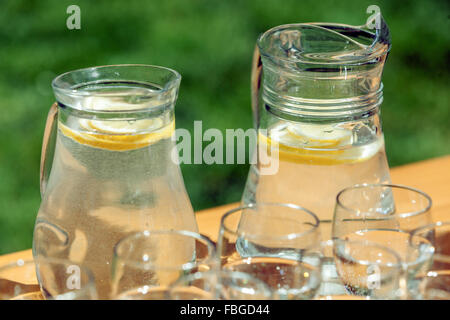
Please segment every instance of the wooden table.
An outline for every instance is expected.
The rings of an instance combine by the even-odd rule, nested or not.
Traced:
[[[446,220],[450,220],[450,155],[442,157],[428,160],[402,166],[396,167],[391,170],[391,176],[393,183],[407,185],[421,190],[427,193],[431,196],[433,201],[432,214],[434,221]],[[227,211],[237,206],[237,202],[197,212],[196,215],[199,228],[202,233],[214,240],[217,238],[221,216]],[[13,262],[19,259],[27,260],[32,258],[31,250],[26,250],[0,256],[0,266]]]

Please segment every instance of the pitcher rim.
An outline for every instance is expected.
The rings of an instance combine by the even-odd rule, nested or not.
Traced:
[[[305,22],[303,23],[292,23],[275,26],[265,31],[258,36],[257,41],[257,46],[262,56],[272,59],[276,61],[281,61],[289,63],[301,63],[307,65],[360,65],[372,60],[388,54],[391,48],[390,40],[387,44],[387,48],[383,47],[379,49],[370,52],[365,56],[358,59],[350,59],[331,61],[311,61],[295,58],[275,56],[266,52],[262,44],[263,39],[278,30],[302,26],[334,26],[349,27],[353,29],[359,29],[368,33],[372,32],[363,29],[365,25],[358,26],[340,23],[320,22]],[[380,41],[379,29],[376,29],[376,32],[371,34],[375,37],[374,38],[371,45],[367,45],[368,49],[374,48],[375,44]],[[389,30],[387,24],[385,29]]]
[[[82,68],[77,69],[65,72],[55,77],[52,81],[52,87],[54,91],[69,96],[76,96],[80,97],[93,96],[102,96],[94,92],[72,87],[64,84],[62,79],[70,74],[85,71],[92,71],[100,69],[115,68],[140,68],[160,70],[164,70],[172,74],[174,78],[167,81],[162,87],[154,91],[158,94],[162,94],[172,89],[178,85],[181,80],[181,74],[174,69],[162,66],[145,64],[115,64],[111,65],[105,65]],[[118,96],[122,97],[128,95],[128,93],[123,94],[111,94],[107,96]],[[135,79],[128,79],[128,81],[145,83],[147,82]],[[87,81],[85,82],[81,82],[78,84],[89,83],[96,83],[96,81],[91,82]],[[108,79],[100,79],[97,81],[103,81]],[[154,96],[155,94],[150,94],[149,92],[148,96]]]

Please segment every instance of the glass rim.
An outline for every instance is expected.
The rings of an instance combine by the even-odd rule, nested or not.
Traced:
[[[415,193],[425,198],[428,202],[425,208],[416,211],[404,213],[395,213],[391,215],[388,215],[384,218],[389,219],[398,218],[407,218],[419,215],[429,211],[432,205],[432,200],[430,196],[426,193],[418,189],[411,187],[403,185],[397,184],[357,184],[343,189],[339,191],[336,197],[336,205],[342,208],[347,211],[350,211],[354,213],[359,213],[361,211],[345,206],[342,202],[340,198],[345,192],[352,190],[370,188],[388,188],[400,190],[404,190]]]
[[[266,51],[262,43],[266,38],[270,38],[274,33],[280,30],[292,28],[296,28],[305,26],[326,27],[326,26],[333,27],[345,27],[353,29],[358,29],[374,36],[372,44],[367,48],[373,48],[376,43],[380,40],[380,33],[377,28],[375,34],[363,29],[366,25],[358,26],[339,23],[317,22],[307,22],[305,23],[292,23],[275,26],[265,31],[258,36],[257,41],[257,46],[262,56],[278,61],[282,61],[290,63],[301,63],[307,65],[353,65],[357,66],[366,63],[382,56],[387,55],[391,48],[390,41],[386,49],[381,48],[370,53],[360,59],[354,60],[349,59],[336,61],[322,61],[318,62],[312,61],[308,61],[286,57],[273,56]],[[381,15],[379,16],[383,19]]]
[[[205,262],[215,260],[216,250],[214,242],[205,236],[199,233],[186,230],[145,230],[143,231],[133,233],[121,239],[114,245],[113,252],[114,258],[122,260],[125,265],[132,266],[137,268],[148,267],[151,269],[166,270],[170,271],[174,270],[184,270],[192,268],[198,265],[199,261],[182,263],[179,267],[159,266],[151,262],[132,261],[128,259],[124,259],[118,252],[120,246],[127,242],[142,238],[148,238],[154,235],[175,235],[192,238],[192,239],[201,241],[206,245],[208,252],[207,257],[201,261]]]
[[[275,236],[265,235],[265,236],[246,234],[249,239],[259,239],[262,237],[271,238],[269,239],[291,240],[306,235],[313,232],[319,228],[320,222],[319,218],[311,211],[305,208],[295,204],[289,203],[266,203],[263,202],[259,203],[251,203],[247,205],[238,207],[230,210],[225,213],[222,217],[220,221],[220,229],[234,235],[242,234],[236,230],[231,230],[226,224],[226,219],[238,212],[247,209],[254,209],[260,206],[271,206],[276,207],[276,206],[289,208],[307,213],[311,217],[313,218],[315,222],[312,226],[312,228],[306,231],[297,233],[291,233],[279,236]],[[255,211],[249,211],[255,213]]]
[[[158,94],[162,94],[177,86],[177,84],[181,81],[181,77],[180,73],[173,69],[164,66],[141,64],[116,64],[114,65],[103,65],[77,69],[65,72],[55,77],[52,81],[52,88],[57,92],[67,96],[78,97],[87,97],[104,96],[93,92],[75,88],[71,88],[66,84],[64,84],[64,78],[77,73],[87,72],[91,73],[99,70],[116,69],[121,69],[130,68],[144,70],[156,70],[165,71],[173,76],[173,78],[166,82],[162,88],[154,91]],[[123,93],[121,94],[108,94],[108,97],[123,97],[129,95]],[[126,79],[131,82],[135,81],[137,83],[145,83],[145,81],[134,79]],[[154,96],[155,93],[151,94],[140,94],[143,96]],[[83,82],[78,83],[83,85]]]

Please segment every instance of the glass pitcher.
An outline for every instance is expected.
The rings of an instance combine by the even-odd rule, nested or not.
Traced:
[[[383,101],[381,75],[390,47],[389,29],[379,14],[364,26],[323,23],[306,23],[282,25],[268,30],[258,38],[253,60],[252,79],[252,107],[254,115],[254,126],[258,129],[257,162],[251,166],[242,200],[245,204],[261,202],[277,202],[298,204],[314,212],[321,219],[322,234],[325,239],[330,238],[332,216],[337,192],[344,188],[359,183],[389,183],[390,179],[380,118],[380,106]],[[276,162],[276,170],[264,170],[268,161],[273,169]],[[263,162],[261,155],[267,156]]]
[[[173,157],[175,142],[174,108],[181,77],[176,71],[163,67],[139,65],[118,65],[90,68],[69,72],[57,77],[52,84],[57,102],[50,109],[45,130],[41,163],[41,190],[42,200],[35,226],[33,248],[34,256],[54,257],[68,259],[77,263],[82,263],[93,271],[100,299],[109,297],[111,265],[114,245],[122,238],[131,233],[146,230],[162,230],[179,229],[197,231],[196,221],[184,184],[179,166]]]

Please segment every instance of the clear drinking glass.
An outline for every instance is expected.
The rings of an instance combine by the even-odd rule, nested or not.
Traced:
[[[421,191],[404,186],[383,184],[375,185],[357,185],[343,190],[338,194],[335,209],[332,232],[334,239],[369,241],[377,243],[394,250],[401,258],[406,277],[402,281],[403,294],[406,294],[406,282],[414,278],[416,274],[428,269],[434,251],[433,244],[429,241],[420,247],[412,246],[409,240],[410,232],[419,227],[427,225],[431,222],[431,198]]]
[[[51,257],[71,260],[86,265],[93,271],[100,299],[108,298],[110,293],[110,269],[114,244],[130,233],[153,229],[167,230],[171,229],[197,231],[196,220],[184,184],[179,166],[174,157],[176,147],[174,110],[181,78],[178,72],[164,67],[143,65],[118,65],[88,68],[69,72],[56,77],[52,84],[57,103],[50,110],[44,135],[41,160],[41,188],[42,200],[34,229],[33,257]]]
[[[93,300],[97,299],[97,295],[94,278],[92,272],[86,267],[67,260],[41,258],[36,260],[20,260],[0,268],[0,300],[72,300]]]
[[[247,273],[267,283],[279,299],[307,299],[312,297],[320,284],[320,265],[310,264],[303,260],[302,255],[305,250],[317,245],[320,241],[319,222],[317,217],[311,212],[298,206],[289,204],[280,204],[261,203],[238,208],[228,212],[222,217],[218,242],[218,252],[221,257],[221,269]]]
[[[450,300],[450,222],[437,222],[417,229],[412,232],[410,238],[411,245],[420,248],[424,246],[427,247],[430,242],[434,245],[435,251],[432,260],[430,268],[421,274],[418,274],[414,280],[416,282],[414,286],[410,286],[410,292],[413,298],[419,299],[436,300]]]
[[[378,244],[365,241],[348,241],[338,239],[334,241],[334,255],[337,272],[347,291],[354,295],[369,297],[372,299],[396,299],[400,297],[400,282],[403,271],[399,255],[394,251]]]
[[[336,194],[347,186],[364,183],[389,183],[390,179],[380,118],[380,109],[383,99],[382,73],[391,44],[389,29],[380,14],[374,17],[376,27],[372,20],[361,26],[327,23],[304,23],[281,25],[268,30],[258,38],[253,61],[252,80],[252,104],[255,128],[258,129],[256,163],[251,166],[242,200],[244,204],[263,202],[278,202],[299,204],[313,211],[320,219],[324,240],[330,239],[333,210]]]
[[[321,243],[318,247],[309,249],[304,252],[303,259],[315,265],[313,261],[319,259],[321,260],[321,285],[314,298],[317,300],[353,300],[396,299],[398,292],[402,271],[401,260],[395,251],[381,245],[367,241],[351,241],[338,239],[338,240],[329,240]]]
[[[206,272],[198,272],[194,274],[185,275],[170,286],[168,299],[179,300],[268,300],[272,299],[272,291],[264,282],[254,277],[247,273],[223,270],[214,270]]]
[[[112,291],[111,298],[116,299],[157,300],[166,298],[168,286],[184,275],[214,269],[216,265],[216,253],[214,243],[207,238],[194,232],[179,230],[168,230],[166,231],[148,231],[132,234],[119,241],[114,249],[114,257],[112,269]]]

